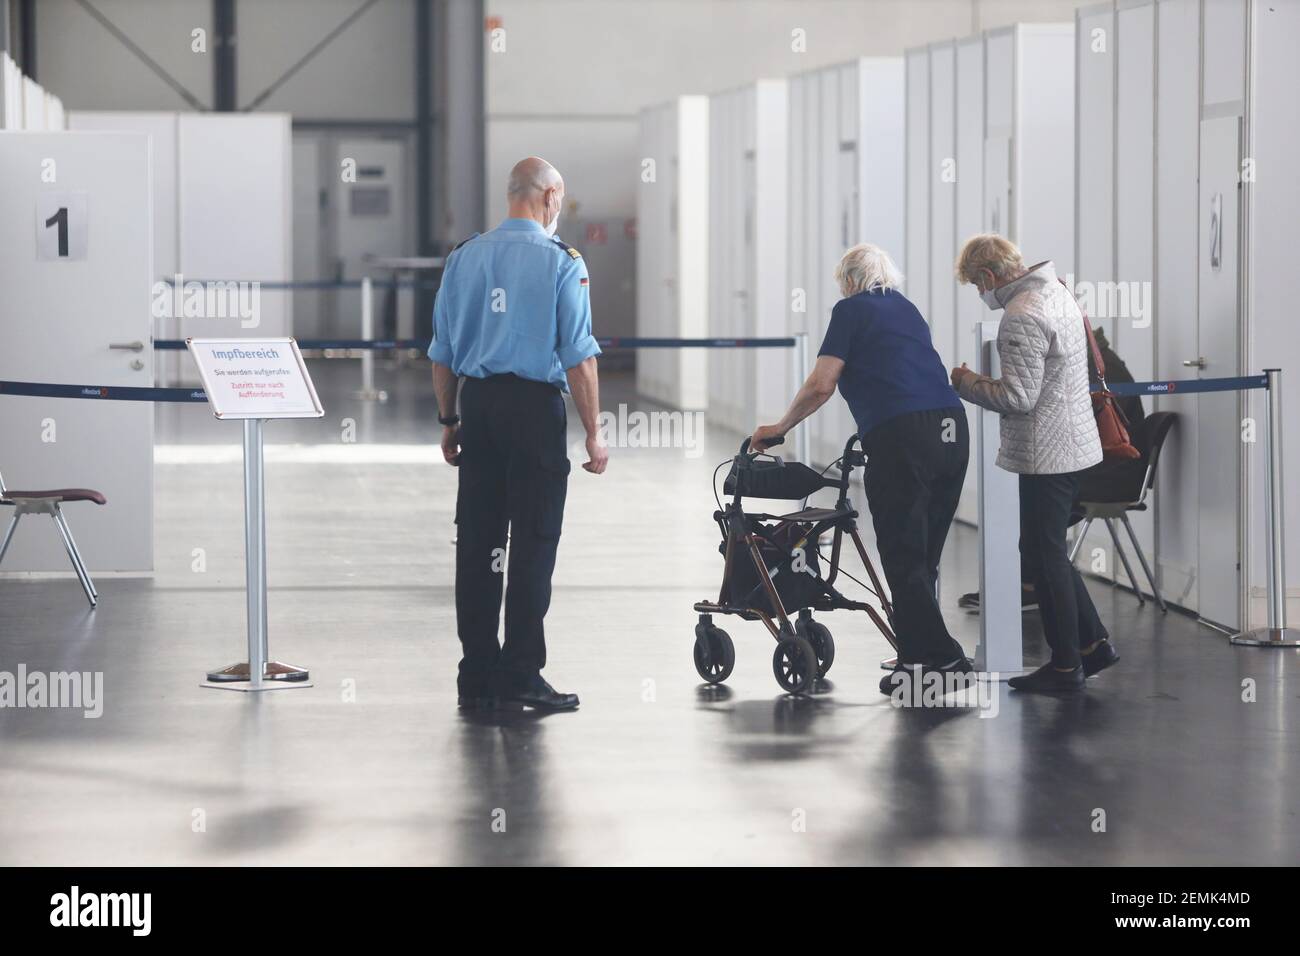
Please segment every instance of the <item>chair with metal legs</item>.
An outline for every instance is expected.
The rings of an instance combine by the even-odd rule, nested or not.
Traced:
[[[62,539],[69,558],[92,608],[97,605],[98,595],[60,505],[65,502],[90,501],[98,505],[106,504],[106,497],[98,491],[83,488],[34,490],[7,489],[0,475],[0,506],[13,506],[14,512],[0,544],[0,563],[2,563],[20,519],[25,515],[46,514],[50,515]]]
[[[1146,511],[1146,498],[1154,484],[1158,462],[1163,445],[1178,416],[1172,412],[1155,412],[1148,416],[1143,423],[1141,436],[1136,436],[1145,470],[1133,472],[1141,476],[1140,484],[1130,488],[1118,489],[1117,500],[1099,501],[1080,500],[1079,506],[1083,511],[1083,523],[1075,538],[1070,554],[1072,564],[1094,520],[1102,520],[1106,526],[1133,590],[1141,603],[1145,604],[1145,597],[1139,585],[1116,528],[1116,522],[1122,524],[1132,545],[1159,608],[1166,613],[1167,607],[1128,516],[1129,511]]]

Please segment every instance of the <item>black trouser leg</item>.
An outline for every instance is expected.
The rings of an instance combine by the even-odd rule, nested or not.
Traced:
[[[1079,651],[1107,635],[1080,574],[1069,560],[1066,535],[1071,509],[1078,487],[1078,473],[1058,475],[1020,475],[1021,545],[1023,564],[1033,578],[1045,635],[1052,654],[1052,663],[1058,668],[1072,668],[1080,664]]]
[[[538,674],[547,662],[543,621],[551,600],[551,578],[554,569],[562,523],[569,468],[565,447],[565,421],[563,401],[558,396],[558,420],[538,423],[546,432],[534,436],[513,460],[507,480],[510,503],[511,541],[505,617],[505,638],[501,659],[501,678],[506,691],[522,686]]]
[[[459,668],[458,689],[461,696],[486,696],[495,690],[499,652],[498,631],[507,542],[506,481],[506,456],[497,446],[491,423],[496,412],[489,396],[471,381],[462,392],[461,451],[458,470],[456,569],[455,592],[458,635],[464,652]]]
[[[961,409],[907,413],[872,429],[866,439],[868,458],[865,485],[883,571],[889,586],[894,609],[893,622],[901,663],[945,664],[963,653],[947,630],[935,593],[939,559],[961,490],[969,448],[965,416]]]

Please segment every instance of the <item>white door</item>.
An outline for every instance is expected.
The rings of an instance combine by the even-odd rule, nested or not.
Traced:
[[[5,307],[1,313],[0,379],[67,384],[148,387],[154,384],[151,348],[152,218],[149,137],[140,133],[58,132],[0,134],[0,249],[0,287],[5,290]],[[65,511],[90,571],[153,569],[153,407],[150,403],[27,397],[0,394],[0,472],[11,489],[92,487],[106,494],[108,505],[70,504]],[[43,515],[22,518],[1,570],[69,570],[69,562],[53,523]],[[0,508],[0,518],[7,523],[12,509]]]
[[[337,145],[339,170],[347,159],[354,163],[355,181],[344,181],[341,174],[336,181],[334,215],[337,273],[344,279],[359,279],[368,274],[377,279],[392,279],[392,271],[375,268],[367,263],[366,256],[394,257],[412,255],[412,249],[407,236],[406,211],[408,204],[404,195],[406,144],[399,140],[372,139],[341,139]],[[410,335],[410,296],[387,289],[375,289],[375,337],[384,337],[404,330]],[[360,295],[357,289],[344,289],[337,293],[339,334],[359,335]]]
[[[1239,374],[1238,330],[1239,326],[1239,218],[1240,120],[1236,117],[1224,117],[1201,122],[1198,272],[1199,276],[1198,341],[1194,354],[1189,347],[1188,361],[1205,361],[1197,377],[1225,377]],[[1199,614],[1208,621],[1234,628],[1240,623],[1240,575],[1239,530],[1241,445],[1238,393],[1206,393],[1196,397],[1199,518]]]

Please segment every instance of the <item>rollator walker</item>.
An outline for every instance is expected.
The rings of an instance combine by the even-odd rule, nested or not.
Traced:
[[[745,438],[723,485],[724,493],[732,499],[713,514],[724,537],[719,549],[724,556],[723,581],[717,602],[699,601],[693,608],[701,614],[695,630],[694,659],[698,674],[711,685],[724,682],[734,669],[735,651],[730,635],[713,623],[713,614],[737,615],[746,621],[761,620],[777,643],[773,656],[773,671],[779,685],[790,694],[805,694],[831,669],[836,648],[829,628],[812,617],[812,611],[864,610],[892,647],[898,648],[891,624],[893,608],[858,532],[858,513],[847,500],[850,477],[854,467],[865,467],[866,459],[859,435],[849,437],[841,458],[826,469],[839,467],[839,477],[829,477],[802,463],[784,461],[778,456],[749,452],[750,438]],[[878,597],[885,617],[869,604],[847,598],[835,588],[844,536],[851,538],[872,585],[845,575]],[[834,508],[806,507],[788,514],[749,513],[743,509],[743,497],[802,501],[823,488],[834,488],[840,493]],[[821,574],[820,537],[834,529],[827,574]]]

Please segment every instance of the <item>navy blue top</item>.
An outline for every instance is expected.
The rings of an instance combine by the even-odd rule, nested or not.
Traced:
[[[869,290],[841,300],[835,305],[819,355],[834,356],[846,362],[838,387],[849,406],[861,436],[890,419],[905,413],[961,406],[961,401],[951,386],[948,374],[933,345],[929,326],[915,306],[897,290]]]

